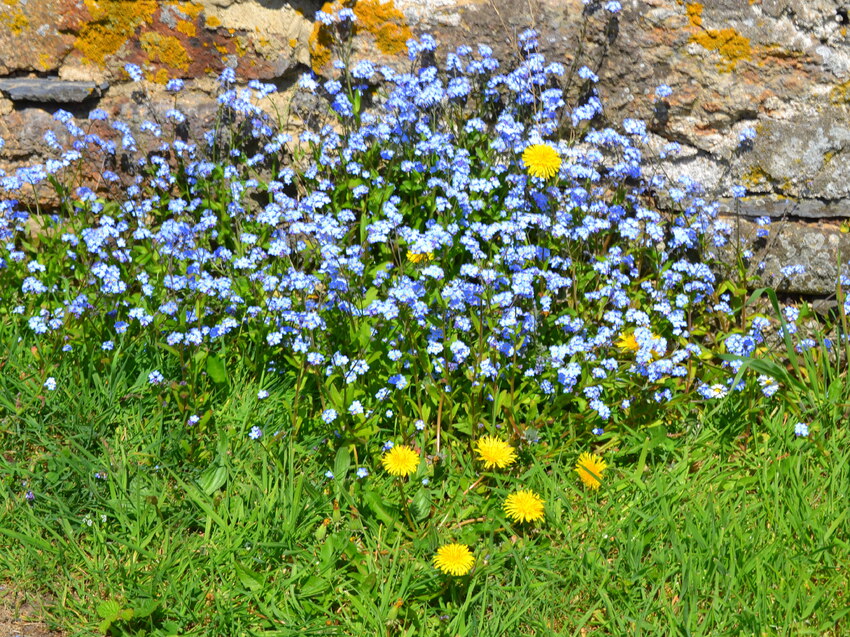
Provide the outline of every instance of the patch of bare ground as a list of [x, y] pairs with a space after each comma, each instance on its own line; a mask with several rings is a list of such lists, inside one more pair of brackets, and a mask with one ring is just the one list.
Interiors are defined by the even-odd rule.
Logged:
[[62, 637], [62, 633], [50, 630], [43, 622], [38, 621], [43, 607], [47, 602], [34, 595], [28, 595], [18, 592], [7, 583], [3, 583], [0, 587], [0, 637]]

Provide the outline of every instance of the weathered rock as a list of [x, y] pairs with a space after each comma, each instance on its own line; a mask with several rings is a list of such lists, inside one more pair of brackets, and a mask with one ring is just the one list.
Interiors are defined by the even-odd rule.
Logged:
[[56, 78], [0, 78], [0, 91], [13, 101], [27, 101], [60, 104], [67, 104], [83, 102], [88, 99], [99, 98], [108, 88], [108, 83], [96, 84], [92, 82], [79, 82], [63, 80]]
[[850, 218], [850, 198], [831, 200], [822, 200], [802, 198], [793, 198], [771, 195], [765, 196], [747, 196], [738, 201], [725, 198], [720, 199], [721, 210], [725, 212], [731, 212], [736, 210], [742, 215], [749, 218], [764, 216], [775, 218], [787, 217], [793, 219], [806, 219], [810, 220], [825, 219], [837, 219]]
[[19, 72], [56, 72], [73, 46], [74, 36], [64, 31], [65, 17], [75, 12], [79, 3], [74, 0], [4, 0], [0, 5], [0, 75]]
[[[756, 231], [760, 227], [749, 219], [731, 217], [726, 219], [734, 230], [731, 243], [718, 251], [723, 263], [736, 263], [735, 252], [739, 236], [743, 250], [755, 245], [752, 257], [747, 260], [750, 274], [762, 273], [756, 287], [769, 285], [781, 292], [822, 297], [835, 293], [839, 270], [844, 275], [850, 274], [850, 234], [844, 232], [840, 224], [824, 222], [806, 222], [794, 220], [777, 221], [770, 225], [770, 233], [766, 239], [756, 240]], [[803, 274], [782, 274], [783, 267], [796, 265], [803, 266]], [[758, 268], [758, 263], [764, 263], [763, 269]]]

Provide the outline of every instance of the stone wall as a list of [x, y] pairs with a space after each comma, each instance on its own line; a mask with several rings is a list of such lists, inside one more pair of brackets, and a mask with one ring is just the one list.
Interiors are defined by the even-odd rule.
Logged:
[[[846, 120], [850, 103], [850, 4], [841, 0], [622, 0], [623, 10], [617, 17], [576, 0], [337, 0], [334, 4], [303, 0], [211, 0], [160, 2], [149, 0], [0, 0], [0, 136], [7, 142], [0, 154], [0, 169], [39, 159], [44, 150], [43, 131], [53, 127], [51, 113], [61, 107], [82, 118], [96, 107], [122, 117], [143, 118], [145, 109], [123, 68], [128, 61], [141, 65], [152, 102], [171, 103], [163, 88], [169, 78], [186, 78], [188, 89], [181, 101], [200, 118], [211, 117], [214, 106], [206, 99], [223, 67], [235, 67], [239, 78], [275, 82], [285, 93], [303, 71], [329, 72], [327, 41], [313, 16], [318, 9], [351, 6], [359, 19], [354, 55], [380, 57], [383, 62], [403, 66], [406, 38], [430, 31], [447, 47], [487, 42], [502, 55], [511, 55], [518, 32], [530, 25], [541, 31], [541, 45], [548, 58], [588, 65], [599, 73], [607, 115], [614, 123], [627, 116], [647, 119], [657, 148], [672, 140], [681, 144], [683, 151], [664, 166], [672, 174], [691, 174], [732, 209], [728, 195], [731, 185], [742, 184], [748, 192], [737, 208], [743, 215], [783, 217], [786, 239], [776, 242], [783, 262], [809, 263], [823, 275], [790, 285], [799, 292], [825, 292], [823, 281], [834, 275], [837, 251], [850, 258], [843, 220], [850, 217], [850, 123]], [[741, 152], [737, 136], [750, 126], [759, 133], [750, 152]], [[674, 94], [660, 102], [653, 95], [658, 84], [669, 84]]]

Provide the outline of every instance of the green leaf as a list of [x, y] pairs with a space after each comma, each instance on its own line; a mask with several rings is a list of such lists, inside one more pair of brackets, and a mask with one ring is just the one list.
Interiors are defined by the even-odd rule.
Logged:
[[334, 475], [335, 479], [340, 480], [344, 479], [349, 470], [351, 462], [350, 459], [350, 455], [348, 447], [341, 447], [337, 452], [334, 464]]
[[265, 579], [259, 574], [248, 569], [237, 562], [234, 565], [238, 577], [243, 586], [249, 590], [254, 591], [261, 590], [265, 584]]
[[410, 510], [415, 520], [418, 522], [425, 520], [431, 514], [431, 500], [427, 490], [421, 487], [414, 496], [410, 505]]
[[119, 603], [113, 600], [102, 601], [97, 607], [96, 611], [99, 616], [110, 623], [114, 622], [118, 618], [121, 611], [121, 607]]
[[227, 374], [225, 365], [223, 361], [214, 355], [209, 355], [206, 360], [206, 370], [211, 379], [217, 384], [227, 384]]
[[226, 468], [219, 466], [212, 466], [203, 472], [198, 481], [198, 485], [205, 494], [209, 496], [221, 488], [225, 483], [227, 479], [227, 472]]

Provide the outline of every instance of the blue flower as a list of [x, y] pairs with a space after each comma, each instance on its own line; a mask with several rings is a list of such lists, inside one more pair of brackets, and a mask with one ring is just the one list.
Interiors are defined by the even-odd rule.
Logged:
[[265, 390], [259, 390], [257, 396], [258, 400], [263, 400], [269, 396], [269, 392]]
[[806, 423], [798, 422], [794, 428], [794, 432], [795, 436], [800, 437], [807, 437], [809, 434], [809, 428]]
[[143, 75], [140, 67], [134, 64], [128, 63], [124, 65], [124, 69], [130, 77], [134, 82], [139, 82], [143, 79]]
[[53, 391], [55, 390], [57, 385], [56, 381], [54, 377], [50, 377], [48, 378], [47, 378], [43, 385], [48, 391]]
[[262, 430], [257, 426], [253, 426], [249, 433], [249, 437], [253, 440], [258, 440], [263, 434]]
[[363, 467], [359, 467], [356, 472], [356, 474], [357, 478], [362, 479], [368, 476], [369, 472], [367, 468]]
[[164, 381], [164, 377], [158, 370], [154, 370], [149, 374], [148, 379], [149, 384], [155, 385], [160, 384]]

